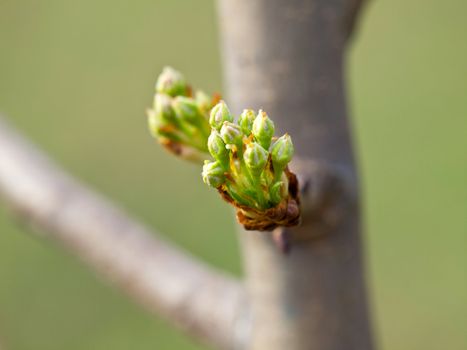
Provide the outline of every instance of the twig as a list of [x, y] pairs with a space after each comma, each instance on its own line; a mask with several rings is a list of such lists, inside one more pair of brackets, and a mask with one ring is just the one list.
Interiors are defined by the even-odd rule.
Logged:
[[0, 117], [0, 196], [21, 219], [37, 229], [35, 233], [58, 242], [82, 259], [89, 267], [108, 279], [149, 310], [161, 314], [185, 331], [207, 343], [222, 349], [241, 349], [246, 328], [247, 312], [244, 289], [233, 279], [224, 275], [160, 239], [157, 235], [130, 218], [112, 204], [63, 172], [35, 147], [21, 137]]

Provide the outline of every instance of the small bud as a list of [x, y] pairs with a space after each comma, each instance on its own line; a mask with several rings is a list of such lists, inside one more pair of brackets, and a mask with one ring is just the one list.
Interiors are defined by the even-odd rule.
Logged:
[[283, 168], [290, 162], [292, 158], [294, 153], [294, 149], [292, 141], [290, 136], [286, 133], [277, 140], [273, 145], [271, 151], [271, 155], [274, 167], [278, 167]]
[[233, 123], [226, 121], [225, 121], [222, 126], [221, 131], [220, 129], [220, 134], [225, 144], [230, 145], [238, 145], [242, 143], [243, 138], [243, 134], [239, 126]]
[[182, 142], [181, 138], [174, 126], [166, 122], [159, 117], [157, 115], [154, 109], [147, 110], [148, 116], [148, 122], [149, 130], [152, 136], [160, 141], [167, 139], [174, 142]]
[[268, 150], [271, 143], [272, 136], [274, 135], [274, 124], [264, 111], [260, 110], [258, 114], [253, 123], [252, 132], [256, 140], [267, 150]]
[[148, 116], [148, 122], [149, 130], [152, 136], [156, 138], [158, 135], [158, 130], [161, 124], [160, 120], [157, 117], [155, 110], [151, 109], [150, 108], [147, 112]]
[[220, 130], [226, 120], [228, 122], [233, 122], [233, 117], [224, 101], [220, 101], [217, 105], [213, 107], [210, 114], [210, 118], [209, 122], [212, 128], [216, 129], [218, 131]]
[[208, 185], [212, 187], [216, 188], [220, 186], [224, 183], [225, 179], [224, 171], [219, 162], [213, 162], [205, 161], [205, 163], [203, 167], [202, 176], [204, 182]]
[[285, 185], [283, 181], [278, 181], [271, 187], [270, 192], [270, 198], [274, 205], [278, 205], [287, 194], [285, 187]]
[[247, 145], [247, 148], [244, 154], [244, 159], [247, 166], [251, 171], [254, 175], [259, 176], [263, 170], [267, 162], [268, 158], [268, 153], [260, 144], [253, 142]]
[[228, 168], [229, 158], [229, 152], [221, 136], [217, 131], [213, 130], [210, 135], [208, 139], [208, 149], [210, 153], [213, 157], [215, 159], [221, 164], [224, 169]]
[[201, 121], [204, 117], [198, 107], [198, 106], [194, 100], [190, 98], [182, 96], [177, 96], [172, 100], [172, 104], [173, 108], [179, 117], [180, 119], [184, 120], [193, 125], [199, 125]]
[[156, 117], [165, 122], [166, 123], [170, 123], [175, 121], [176, 117], [175, 112], [171, 105], [171, 99], [168, 95], [160, 93], [156, 93], [154, 101], [154, 109]]
[[210, 110], [212, 106], [212, 100], [205, 92], [198, 90], [195, 95], [195, 101], [202, 113], [208, 113]]
[[156, 87], [156, 92], [160, 93], [164, 93], [169, 95], [173, 97], [179, 95], [185, 95], [187, 90], [187, 86], [184, 78], [182, 74], [174, 69], [170, 67], [165, 67], [162, 72], [159, 76], [157, 80]]
[[252, 131], [252, 127], [255, 119], [255, 115], [253, 110], [249, 109], [245, 109], [240, 116], [238, 122], [243, 132], [246, 136], [250, 135]]

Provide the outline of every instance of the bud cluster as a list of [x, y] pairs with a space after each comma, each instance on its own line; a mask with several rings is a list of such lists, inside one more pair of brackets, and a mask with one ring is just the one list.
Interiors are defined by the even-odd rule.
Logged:
[[274, 123], [263, 110], [257, 114], [252, 110], [244, 110], [236, 122], [224, 101], [220, 101], [211, 111], [209, 121], [211, 128], [211, 133], [208, 139], [208, 149], [214, 161], [205, 161], [202, 174], [203, 181], [210, 186], [216, 188], [226, 200], [234, 205], [237, 209], [237, 216], [239, 220], [247, 229], [262, 230], [270, 230], [278, 226], [291, 226], [298, 224], [299, 214], [297, 191], [293, 190], [291, 195], [289, 188], [297, 186], [295, 175], [288, 170], [288, 164], [292, 159], [294, 150], [291, 138], [287, 133], [278, 138], [274, 136]]
[[208, 154], [207, 141], [210, 133], [209, 116], [209, 112], [219, 99], [215, 96], [211, 98], [205, 93], [199, 90], [194, 93], [186, 82], [182, 74], [170, 67], [165, 67], [159, 76], [155, 88], [155, 93], [153, 107], [147, 111], [149, 128], [152, 135], [163, 145], [170, 151], [182, 157], [194, 160], [198, 160], [205, 157], [204, 153]]

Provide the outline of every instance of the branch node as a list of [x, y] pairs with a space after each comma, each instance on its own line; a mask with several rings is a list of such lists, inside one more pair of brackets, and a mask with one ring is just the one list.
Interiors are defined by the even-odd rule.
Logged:
[[[308, 229], [304, 230], [299, 229], [293, 236], [295, 240], [304, 240], [318, 238], [335, 229], [353, 210], [356, 206], [356, 194], [353, 178], [344, 168], [337, 165], [317, 161], [301, 159], [298, 159], [294, 162], [293, 167], [297, 174], [299, 180], [302, 211], [302, 221], [301, 226]], [[297, 232], [307, 232], [306, 236]]]

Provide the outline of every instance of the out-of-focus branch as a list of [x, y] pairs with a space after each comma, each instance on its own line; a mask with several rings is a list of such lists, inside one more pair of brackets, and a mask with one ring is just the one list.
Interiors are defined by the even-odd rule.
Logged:
[[35, 233], [58, 242], [78, 256], [90, 267], [119, 287], [149, 310], [161, 314], [185, 331], [207, 343], [222, 349], [239, 349], [247, 330], [247, 310], [243, 288], [234, 280], [211, 268], [159, 238], [142, 225], [134, 221], [113, 205], [63, 172], [35, 147], [20, 136], [0, 118], [0, 197], [21, 219], [37, 229]]

